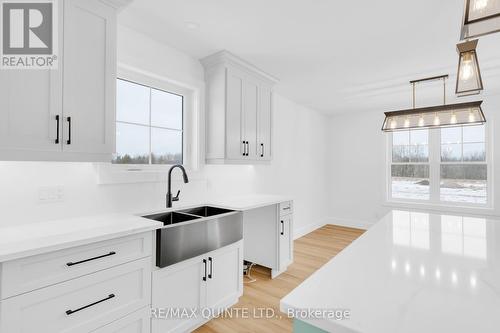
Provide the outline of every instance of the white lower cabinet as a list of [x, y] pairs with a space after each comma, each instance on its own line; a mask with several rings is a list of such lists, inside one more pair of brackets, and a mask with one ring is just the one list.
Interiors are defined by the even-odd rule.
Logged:
[[271, 268], [271, 274], [273, 278], [284, 272], [293, 261], [293, 201], [287, 201], [282, 203], [267, 206], [245, 211], [243, 215], [243, 234], [245, 242], [244, 256], [247, 261], [258, 264], [265, 267]]
[[[152, 333], [183, 332], [189, 332], [209, 320], [210, 316], [236, 303], [243, 292], [243, 240], [217, 250], [153, 272], [152, 299]], [[196, 311], [196, 315], [192, 315], [192, 311]]]
[[285, 270], [289, 264], [293, 261], [292, 256], [293, 253], [292, 250], [293, 239], [292, 234], [292, 215], [291, 214], [280, 217], [279, 247], [279, 265], [280, 271]]
[[79, 333], [89, 332], [120, 318], [130, 313], [146, 306], [150, 303], [151, 281], [151, 258], [144, 258], [75, 279], [2, 300], [0, 312], [0, 332], [5, 333], [60, 333], [64, 332]]

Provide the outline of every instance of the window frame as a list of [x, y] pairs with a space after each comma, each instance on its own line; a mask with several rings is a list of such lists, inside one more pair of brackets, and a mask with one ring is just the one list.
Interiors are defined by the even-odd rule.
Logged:
[[[428, 142], [429, 148], [429, 171], [430, 193], [429, 200], [392, 198], [392, 177], [391, 172], [392, 158], [392, 152], [393, 134], [389, 133], [386, 137], [386, 175], [385, 188], [386, 192], [385, 199], [385, 205], [393, 207], [404, 207], [420, 209], [435, 209], [450, 208], [455, 211], [460, 212], [483, 210], [493, 210], [494, 199], [493, 178], [492, 140], [492, 125], [486, 122], [485, 127], [485, 162], [472, 162], [468, 161], [456, 162], [441, 162], [441, 128], [429, 129], [429, 138]], [[487, 204], [467, 203], [461, 202], [441, 201], [440, 196], [440, 168], [442, 164], [487, 164]]]
[[[119, 66], [117, 71], [116, 80], [120, 79], [141, 85], [175, 94], [183, 97], [182, 135], [182, 146], [183, 164], [187, 169], [196, 170], [199, 162], [197, 156], [198, 146], [195, 138], [193, 134], [196, 133], [198, 126], [196, 112], [196, 99], [199, 98], [197, 89], [184, 85], [154, 74], [131, 68], [124, 66]], [[166, 172], [173, 164], [117, 164], [110, 161], [111, 169], [118, 171], [149, 172]], [[117, 124], [117, 119], [114, 119], [114, 123]]]
[[[186, 97], [182, 94], [179, 94], [170, 90], [161, 89], [156, 86], [150, 86], [143, 83], [129, 80], [122, 77], [116, 77], [116, 81], [121, 80], [129, 83], [147, 88], [149, 91], [149, 119], [148, 124], [143, 124], [115, 119], [116, 126], [118, 123], [128, 125], [139, 126], [148, 129], [149, 133], [148, 135], [149, 143], [148, 164], [138, 164], [130, 163], [125, 165], [173, 165], [171, 164], [162, 164], [158, 163], [156, 164], [152, 163], [152, 158], [153, 150], [152, 143], [153, 129], [161, 129], [181, 132], [181, 147], [182, 151], [181, 160], [181, 164], [183, 164], [185, 160], [184, 147], [185, 127], [184, 121], [185, 105], [185, 101]], [[182, 121], [181, 129], [170, 128], [162, 126], [153, 125], [152, 120], [152, 109], [151, 105], [152, 101], [152, 91], [154, 90], [159, 91], [180, 97], [181, 97], [182, 101], [182, 106], [181, 123]], [[125, 164], [123, 163], [115, 163], [111, 162], [114, 164]]]

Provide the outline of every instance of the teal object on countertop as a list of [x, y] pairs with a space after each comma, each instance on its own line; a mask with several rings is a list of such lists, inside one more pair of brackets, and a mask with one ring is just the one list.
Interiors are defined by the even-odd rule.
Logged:
[[326, 331], [321, 329], [302, 321], [294, 318], [293, 323], [293, 332], [296, 333], [329, 333]]

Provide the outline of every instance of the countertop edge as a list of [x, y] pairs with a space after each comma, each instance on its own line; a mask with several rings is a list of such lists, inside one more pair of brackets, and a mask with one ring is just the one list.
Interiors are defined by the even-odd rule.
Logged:
[[60, 242], [56, 244], [30, 248], [31, 249], [21, 250], [10, 254], [0, 255], [0, 263], [33, 256], [80, 246], [113, 239], [156, 230], [162, 226], [160, 222], [135, 229], [108, 233], [100, 235], [64, 242]]

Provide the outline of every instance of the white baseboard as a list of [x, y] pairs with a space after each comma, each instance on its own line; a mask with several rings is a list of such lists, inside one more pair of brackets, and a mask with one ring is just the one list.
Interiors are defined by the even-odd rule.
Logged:
[[359, 220], [354, 220], [342, 218], [336, 218], [332, 217], [327, 219], [325, 224], [329, 224], [342, 226], [361, 229], [366, 230], [370, 228], [370, 227], [374, 225], [374, 222], [363, 221]]
[[328, 224], [328, 220], [326, 219], [325, 219], [319, 223], [307, 225], [305, 226], [294, 230], [293, 238], [294, 240], [299, 238], [317, 229], [322, 227], [327, 224]]

